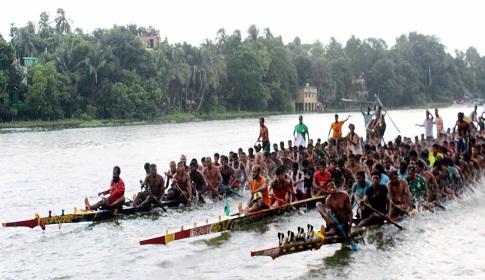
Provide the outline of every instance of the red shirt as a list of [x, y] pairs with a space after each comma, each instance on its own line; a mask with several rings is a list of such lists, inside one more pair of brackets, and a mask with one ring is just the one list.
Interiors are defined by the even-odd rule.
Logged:
[[320, 188], [327, 191], [326, 182], [331, 179], [331, 174], [330, 172], [326, 170], [323, 175], [320, 171], [315, 172], [313, 177], [314, 177], [316, 185]]
[[113, 180], [111, 181], [110, 188], [109, 190], [103, 192], [103, 196], [104, 195], [110, 194], [109, 201], [110, 204], [112, 204], [118, 199], [124, 195], [125, 190], [125, 186], [124, 182], [120, 177], [116, 187]]

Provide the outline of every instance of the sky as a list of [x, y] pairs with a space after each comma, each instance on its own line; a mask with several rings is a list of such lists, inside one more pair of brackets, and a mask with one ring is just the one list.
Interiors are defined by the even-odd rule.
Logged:
[[265, 28], [269, 28], [274, 36], [281, 36], [285, 44], [292, 41], [297, 35], [303, 43], [312, 43], [318, 40], [326, 45], [332, 36], [345, 47], [346, 41], [353, 35], [362, 40], [366, 38], [383, 38], [391, 48], [394, 44], [397, 37], [412, 32], [438, 37], [448, 53], [454, 54], [455, 49], [465, 52], [469, 47], [475, 47], [481, 56], [485, 56], [485, 43], [483, 13], [485, 1], [463, 0], [459, 1], [411, 0], [404, 1], [378, 0], [359, 1], [349, 0], [303, 0], [297, 1], [247, 0], [243, 1], [225, 0], [193, 0], [155, 1], [139, 0], [135, 1], [87, 0], [82, 1], [64, 0], [24, 0], [20, 2], [10, 1], [2, 2], [0, 13], [0, 32], [7, 41], [11, 22], [18, 27], [24, 27], [29, 20], [38, 23], [41, 14], [44, 10], [50, 14], [50, 21], [54, 20], [58, 8], [64, 9], [67, 17], [72, 20], [71, 28], [82, 28], [86, 34], [98, 28], [110, 28], [116, 25], [124, 26], [130, 24], [147, 27], [152, 25], [161, 32], [162, 40], [166, 37], [170, 43], [186, 42], [196, 46], [208, 39], [215, 40], [219, 29], [224, 28], [227, 34], [232, 34], [238, 28], [246, 38], [248, 26], [255, 24], [262, 34]]

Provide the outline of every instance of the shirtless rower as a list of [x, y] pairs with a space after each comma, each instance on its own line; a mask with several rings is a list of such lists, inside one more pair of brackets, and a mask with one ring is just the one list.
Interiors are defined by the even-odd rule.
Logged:
[[412, 196], [408, 185], [406, 180], [399, 178], [396, 170], [390, 172], [390, 180], [387, 185], [389, 193], [391, 207], [389, 207], [388, 217], [392, 217], [401, 214], [402, 210], [408, 212], [410, 208], [410, 203], [412, 200]]
[[163, 177], [157, 173], [157, 168], [156, 164], [149, 164], [150, 175], [146, 176], [145, 180], [142, 182], [141, 187], [145, 187], [145, 191], [139, 192], [133, 202], [133, 206], [140, 206], [145, 205], [150, 203], [154, 203], [161, 202], [165, 193], [164, 182]]
[[[345, 192], [339, 192], [336, 185], [334, 181], [330, 180], [326, 182], [326, 188], [329, 194], [325, 201], [325, 205], [328, 210], [335, 218], [349, 238], [351, 235], [351, 228], [353, 220], [352, 215], [353, 217], [352, 209], [349, 197]], [[341, 233], [338, 227], [329, 216], [324, 207], [322, 203], [318, 202], [316, 205], [317, 210], [325, 221], [327, 226], [326, 231], [321, 231], [322, 233], [325, 232], [325, 235], [329, 236], [336, 235], [340, 235]]]
[[287, 202], [287, 197], [289, 192], [290, 193], [291, 192], [290, 187], [290, 183], [285, 177], [285, 169], [282, 165], [276, 169], [276, 178], [270, 183], [270, 187], [269, 190], [271, 194], [275, 199], [274, 204], [273, 202], [272, 207], [275, 207], [280, 206]]
[[[249, 202], [248, 200], [248, 205], [245, 212], [251, 212], [265, 209], [269, 209], [271, 202], [269, 195], [269, 191], [267, 182], [266, 178], [260, 176], [261, 169], [259, 165], [254, 165], [252, 168], [252, 177], [250, 181], [250, 188], [251, 196]], [[260, 194], [262, 196], [257, 196]]]
[[192, 161], [189, 166], [191, 171], [189, 173], [190, 178], [193, 184], [193, 186], [196, 191], [198, 199], [203, 203], [207, 203], [206, 202], [203, 196], [207, 189], [207, 183], [201, 171], [198, 170], [196, 162]]
[[185, 200], [187, 204], [191, 204], [192, 192], [193, 191], [190, 176], [185, 171], [185, 165], [180, 161], [177, 165], [177, 173], [173, 177], [173, 183], [175, 188], [170, 189], [167, 195], [167, 200], [176, 199], [181, 200]]
[[264, 123], [265, 121], [264, 117], [260, 117], [259, 119], [260, 129], [260, 133], [256, 141], [257, 142], [261, 142], [263, 150], [266, 151], [270, 152], [270, 148], [269, 133], [268, 129], [265, 125]]
[[[125, 185], [123, 180], [118, 176], [122, 173], [120, 167], [116, 166], [113, 169], [113, 178], [110, 184], [110, 189], [102, 192], [98, 193], [98, 196], [105, 195], [105, 197], [102, 197], [102, 200], [92, 205], [91, 206], [87, 197], [85, 199], [85, 204], [87, 208], [91, 210], [95, 210], [102, 206], [105, 209], [119, 209], [124, 204], [125, 200], [124, 194], [125, 190]], [[106, 197], [109, 193], [110, 197]]]
[[[220, 185], [219, 187], [218, 182], [222, 182], [222, 177], [219, 168], [214, 167], [211, 162], [211, 157], [206, 157], [206, 162], [207, 166], [202, 172], [206, 179], [208, 183], [209, 187], [207, 191], [211, 193], [211, 192], [219, 192], [220, 190], [219, 191]], [[212, 193], [212, 196], [216, 194]]]

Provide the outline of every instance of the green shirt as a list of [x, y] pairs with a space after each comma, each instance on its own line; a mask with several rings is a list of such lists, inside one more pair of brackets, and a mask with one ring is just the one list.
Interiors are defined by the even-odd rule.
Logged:
[[296, 134], [301, 134], [304, 140], [306, 141], [306, 136], [309, 132], [307, 126], [305, 124], [301, 124], [300, 126], [299, 122], [295, 127], [294, 132], [298, 133]]
[[418, 200], [422, 200], [424, 199], [424, 195], [427, 189], [427, 185], [426, 181], [422, 175], [416, 174], [416, 178], [413, 180], [410, 179], [409, 176], [406, 176], [406, 180], [408, 183], [409, 188], [413, 196]]

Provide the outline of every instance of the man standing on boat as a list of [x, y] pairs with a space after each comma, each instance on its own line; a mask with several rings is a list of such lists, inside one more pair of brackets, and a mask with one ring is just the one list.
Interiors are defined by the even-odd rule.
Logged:
[[98, 196], [111, 194], [109, 197], [102, 197], [102, 200], [91, 206], [87, 198], [85, 198], [85, 204], [87, 209], [94, 210], [98, 209], [100, 207], [107, 209], [119, 209], [124, 204], [125, 200], [124, 194], [125, 190], [125, 185], [123, 180], [118, 176], [122, 173], [120, 167], [116, 166], [113, 169], [113, 178], [110, 184], [110, 189], [99, 193], [98, 192]]
[[433, 124], [434, 119], [431, 113], [427, 110], [426, 111], [426, 118], [423, 123], [422, 125], [418, 124], [415, 125], [418, 126], [423, 127], [425, 128], [425, 132], [426, 140], [433, 140]]
[[[330, 129], [328, 133], [329, 142], [330, 142], [337, 147], [337, 150], [339, 148], [339, 144], [342, 133], [342, 127], [345, 122], [350, 118], [350, 114], [344, 121], [338, 121], [339, 116], [337, 115], [339, 114], [335, 114], [335, 122], [332, 123]], [[333, 129], [332, 137], [330, 139], [330, 133]]]
[[262, 147], [264, 151], [266, 151], [270, 152], [270, 148], [269, 133], [268, 128], [266, 127], [264, 123], [265, 121], [264, 117], [260, 117], [259, 119], [260, 129], [260, 133], [256, 141], [257, 142], [262, 142]]
[[[325, 205], [329, 212], [334, 216], [338, 223], [349, 238], [351, 235], [351, 227], [353, 220], [352, 208], [348, 194], [343, 192], [339, 192], [335, 183], [332, 179], [326, 182], [326, 188], [329, 194], [325, 201]], [[329, 236], [336, 235], [340, 235], [341, 232], [336, 223], [332, 220], [327, 212], [324, 207], [322, 203], [318, 202], [316, 205], [317, 210], [325, 221], [327, 226], [326, 229], [322, 228], [321, 233]]]
[[306, 141], [307, 137], [310, 138], [309, 135], [308, 127], [303, 123], [303, 117], [301, 114], [299, 117], [299, 122], [295, 127], [293, 133], [294, 140], [295, 146], [299, 147], [300, 145], [304, 147], [306, 147]]
[[257, 164], [252, 167], [252, 178], [250, 181], [250, 191], [251, 195], [246, 212], [251, 212], [265, 209], [269, 209], [271, 202], [269, 195], [269, 191], [267, 182], [266, 178], [260, 176], [261, 167]]
[[441, 116], [439, 115], [438, 110], [436, 107], [435, 112], [435, 119], [434, 123], [436, 126], [437, 135], [437, 139], [438, 139], [442, 140], [443, 136], [445, 136], [446, 135], [444, 129], [443, 120]]
[[471, 131], [470, 124], [464, 120], [464, 114], [463, 112], [459, 112], [457, 116], [458, 120], [456, 122], [453, 132], [456, 130], [457, 134], [456, 148], [455, 151], [457, 153], [462, 153], [468, 150], [468, 141], [469, 135]]
[[373, 118], [376, 113], [376, 111], [374, 111], [371, 115], [371, 108], [369, 107], [366, 108], [366, 112], [363, 111], [362, 103], [360, 107], [361, 111], [361, 112], [364, 118], [364, 126], [366, 129], [366, 141], [368, 141], [370, 136], [368, 131], [367, 130], [368, 125], [369, 123]]
[[140, 192], [136, 197], [133, 202], [133, 206], [141, 205], [139, 206], [145, 205], [151, 203], [155, 203], [160, 202], [163, 198], [164, 193], [165, 195], [164, 181], [162, 176], [157, 173], [157, 168], [156, 164], [149, 164], [150, 175], [146, 176], [145, 180], [142, 182], [141, 187], [145, 187], [146, 191]]

